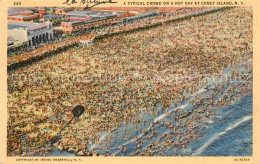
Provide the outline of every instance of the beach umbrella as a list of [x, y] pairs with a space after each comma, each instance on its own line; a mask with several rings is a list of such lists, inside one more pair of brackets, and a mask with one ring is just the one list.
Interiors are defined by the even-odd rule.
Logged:
[[[82, 105], [77, 105], [72, 111], [73, 115], [73, 119], [72, 117], [71, 119], [61, 130], [61, 131], [65, 129], [71, 122], [74, 118], [79, 118], [79, 116], [80, 116], [84, 113], [85, 109]], [[60, 139], [61, 139], [61, 135], [59, 135], [55, 137], [51, 142], [52, 145]]]
[[84, 113], [85, 109], [83, 106], [79, 105], [77, 105], [72, 111], [73, 114], [75, 118], [77, 118]]

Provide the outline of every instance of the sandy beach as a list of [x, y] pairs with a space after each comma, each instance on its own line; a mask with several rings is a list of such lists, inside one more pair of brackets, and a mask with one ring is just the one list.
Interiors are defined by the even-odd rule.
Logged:
[[[185, 155], [187, 145], [205, 135], [205, 127], [216, 114], [216, 108], [230, 106], [245, 95], [252, 93], [252, 58], [253, 54], [252, 39], [253, 35], [252, 20], [252, 8], [234, 8], [196, 17], [178, 22], [169, 23], [149, 29], [113, 36], [99, 40], [90, 46], [80, 46], [13, 71], [8, 71], [8, 156], [41, 156], [48, 155], [53, 148], [83, 156], [94, 155], [130, 155], [134, 156], [173, 155]], [[86, 111], [82, 116], [74, 120], [62, 131], [63, 126], [73, 117], [72, 109], [79, 104], [84, 106]], [[53, 145], [49, 144], [57, 135], [61, 138]], [[163, 133], [157, 129], [164, 129]]]

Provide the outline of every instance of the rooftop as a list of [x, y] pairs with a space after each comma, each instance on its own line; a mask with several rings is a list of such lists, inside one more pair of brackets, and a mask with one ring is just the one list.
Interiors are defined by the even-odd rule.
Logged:
[[29, 10], [24, 10], [26, 11], [21, 11], [19, 12], [26, 13], [33, 13], [33, 12]]
[[141, 13], [127, 18], [132, 19], [143, 17], [152, 15], [157, 14], [157, 11], [155, 10], [151, 10], [143, 13]]
[[19, 17], [23, 18], [35, 16], [36, 15], [12, 15], [12, 17]]
[[63, 15], [53, 14], [47, 14], [43, 15], [43, 17], [48, 19], [49, 18], [63, 17]]
[[30, 7], [9, 7], [8, 10], [8, 15], [16, 15], [20, 13], [18, 12], [31, 11], [36, 10], [36, 8]]
[[74, 10], [66, 13], [68, 14], [66, 15], [81, 15], [88, 16], [99, 17], [103, 17], [116, 15], [118, 14], [113, 13], [115, 12], [109, 11], [90, 11], [92, 10], [84, 11], [78, 10]]
[[32, 30], [39, 28], [45, 27], [48, 25], [44, 23], [34, 23], [26, 22], [12, 21], [8, 21], [8, 30], [11, 30], [17, 28], [24, 28], [22, 29], [30, 28]]

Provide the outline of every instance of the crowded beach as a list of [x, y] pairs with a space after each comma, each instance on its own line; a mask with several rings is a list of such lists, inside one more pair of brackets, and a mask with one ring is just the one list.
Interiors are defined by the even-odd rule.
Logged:
[[[8, 131], [7, 150], [8, 156], [49, 156], [54, 148], [81, 156], [115, 156], [119, 155], [144, 156], [183, 155], [188, 144], [204, 135], [205, 125], [209, 123], [209, 118], [214, 117], [215, 113], [214, 109], [218, 106], [229, 106], [244, 95], [252, 92], [252, 58], [253, 54], [252, 41], [253, 33], [252, 8], [231, 8], [195, 17], [176, 22], [167, 23], [148, 29], [108, 37], [98, 40], [89, 46], [78, 46], [45, 59], [8, 72]], [[78, 119], [74, 119], [66, 128], [62, 128], [73, 116], [72, 109], [79, 104], [85, 107], [85, 111]], [[166, 133], [158, 135], [156, 129], [165, 127]], [[143, 119], [143, 113], [150, 114], [151, 119], [147, 120]], [[228, 78], [224, 80], [226, 67], [230, 69]], [[53, 145], [52, 142], [58, 135], [59, 139]], [[167, 148], [171, 153], [167, 154], [163, 153]], [[210, 82], [205, 81], [208, 77], [212, 78]], [[133, 22], [137, 24], [144, 22]], [[96, 32], [93, 37], [99, 33]]]

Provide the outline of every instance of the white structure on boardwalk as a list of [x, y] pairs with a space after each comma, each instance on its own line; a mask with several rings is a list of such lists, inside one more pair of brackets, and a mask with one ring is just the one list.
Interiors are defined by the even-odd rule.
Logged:
[[27, 46], [33, 46], [38, 45], [38, 44], [47, 42], [48, 40], [52, 40], [53, 38], [53, 30], [52, 23], [48, 22], [42, 23], [36, 23], [24, 22], [12, 21], [8, 21], [8, 38], [12, 37], [14, 41], [15, 40], [16, 43], [22, 43], [26, 42]]

